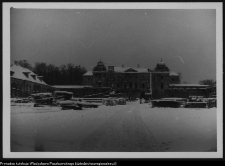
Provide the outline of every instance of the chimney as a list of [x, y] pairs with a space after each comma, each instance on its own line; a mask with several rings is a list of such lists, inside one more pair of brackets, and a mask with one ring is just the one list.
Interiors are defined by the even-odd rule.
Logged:
[[138, 63], [137, 65], [138, 69], [140, 67]]
[[122, 68], [124, 68], [124, 65], [122, 63]]
[[14, 61], [14, 64], [17, 66], [18, 65], [18, 61]]

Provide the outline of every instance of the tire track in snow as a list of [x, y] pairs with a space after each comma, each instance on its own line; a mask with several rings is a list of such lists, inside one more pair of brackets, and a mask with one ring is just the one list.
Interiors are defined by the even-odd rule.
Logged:
[[80, 151], [95, 152], [155, 152], [160, 151], [160, 147], [152, 134], [146, 126], [142, 120], [140, 113], [140, 105], [127, 105], [124, 107], [114, 107], [114, 109], [121, 109], [119, 111], [115, 110], [116, 112], [109, 120], [102, 125], [85, 139], [81, 143], [79, 147]]

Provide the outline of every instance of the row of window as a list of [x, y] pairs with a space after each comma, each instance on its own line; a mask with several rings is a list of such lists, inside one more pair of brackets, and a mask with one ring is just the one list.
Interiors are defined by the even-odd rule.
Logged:
[[[122, 75], [124, 76], [119, 75], [118, 74], [117, 79], [124, 78], [126, 79], [131, 78], [129, 79], [136, 78], [134, 79], [140, 78], [144, 79], [148, 76], [142, 75], [143, 76], [133, 75]], [[98, 79], [105, 78], [106, 78], [106, 75], [104, 74], [102, 75], [97, 75], [94, 77], [100, 78]], [[162, 75], [160, 76], [158, 76], [156, 77], [161, 79], [161, 80], [165, 77]], [[112, 75], [107, 76], [110, 78], [111, 77], [115, 77]], [[171, 79], [174, 80], [174, 78]], [[89, 77], [88, 79], [90, 79]]]
[[164, 83], [160, 83], [162, 84], [155, 84], [157, 85], [153, 84], [153, 89], [154, 89], [157, 88], [155, 89], [161, 88], [163, 91], [164, 87]]
[[117, 75], [117, 79], [123, 78], [126, 79], [136, 79], [140, 78], [145, 79], [147, 77], [144, 75], [140, 76], [142, 77], [135, 75], [128, 75], [130, 76], [126, 75], [122, 76], [124, 77], [118, 76]]
[[[135, 75], [126, 75], [120, 76], [121, 75], [117, 76], [117, 79], [122, 79], [120, 78], [129, 79], [136, 79], [140, 78], [144, 79], [147, 77], [144, 75], [140, 76], [142, 77]], [[100, 75], [95, 75], [95, 77], [99, 78], [97, 79], [106, 78], [106, 74], [101, 75], [99, 74]], [[112, 78], [113, 78], [113, 75], [110, 75], [107, 77]], [[87, 79], [90, 80], [90, 78]]]
[[12, 84], [11, 82], [11, 89], [14, 90], [18, 90], [22, 91], [23, 90], [29, 92], [33, 93], [31, 92], [36, 91], [34, 92], [38, 91], [45, 91], [49, 90], [45, 87], [41, 87], [41, 85], [35, 85], [35, 83], [32, 87], [32, 85], [27, 83], [23, 84], [21, 83], [17, 83], [13, 82]]
[[[125, 84], [127, 83], [123, 84], [117, 83], [117, 88], [125, 88], [123, 89], [129, 88], [133, 88], [137, 89], [140, 88], [145, 89], [146, 88], [146, 84], [144, 83], [138, 85], [138, 83], [133, 84], [131, 81], [129, 84]], [[149, 84], [148, 87], [149, 89]]]
[[[160, 75], [162, 76], [155, 76], [151, 79], [156, 80], [154, 79], [161, 80], [159, 79], [163, 80], [164, 78], [164, 76]], [[175, 79], [173, 78], [171, 78], [171, 81], [175, 81]]]
[[[150, 87], [149, 83], [146, 87], [146, 83], [138, 84], [139, 83], [135, 83], [129, 82], [131, 83], [118, 83], [116, 84], [117, 88], [118, 89], [122, 88], [126, 89], [129, 88], [133, 88], [137, 89], [140, 88], [144, 89], [147, 88], [145, 87], [150, 88]], [[97, 85], [97, 86], [101, 87], [102, 86], [102, 82], [98, 82]]]

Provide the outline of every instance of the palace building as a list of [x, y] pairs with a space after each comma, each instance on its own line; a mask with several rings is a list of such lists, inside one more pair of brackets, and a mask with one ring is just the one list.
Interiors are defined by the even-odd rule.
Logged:
[[178, 74], [169, 70], [165, 63], [161, 60], [156, 66], [153, 70], [145, 67], [140, 67], [138, 64], [137, 67], [125, 67], [123, 64], [121, 67], [115, 66], [110, 66], [106, 67], [104, 63], [100, 60], [97, 64], [92, 71], [89, 71], [83, 75], [83, 85], [89, 85], [97, 88], [100, 87], [109, 87], [114, 89], [116, 93], [122, 93], [126, 97], [133, 99], [139, 98], [148, 95], [152, 98], [156, 98], [169, 97], [167, 93], [167, 88], [168, 90], [170, 84], [180, 84], [180, 78]]
[[139, 98], [148, 98], [157, 99], [171, 97], [176, 97], [187, 98], [190, 96], [195, 96], [212, 97], [216, 96], [216, 90], [215, 86], [211, 87], [207, 85], [191, 84], [180, 84], [180, 78], [179, 74], [170, 70], [162, 60], [157, 63], [154, 69], [152, 70], [148, 68], [137, 65], [137, 67], [125, 67], [123, 64], [121, 67], [117, 66], [107, 66], [100, 60], [97, 64], [92, 71], [87, 71], [83, 76], [83, 85], [58, 85], [52, 86], [48, 85], [43, 81], [43, 77], [38, 75], [34, 73], [30, 70], [22, 67], [16, 64], [11, 66], [10, 70], [11, 88], [11, 97], [26, 97], [33, 93], [48, 92], [52, 92], [56, 90], [61, 90], [73, 92], [73, 97], [81, 97], [90, 96], [96, 95], [100, 97], [109, 94], [110, 91], [123, 96], [132, 100]]

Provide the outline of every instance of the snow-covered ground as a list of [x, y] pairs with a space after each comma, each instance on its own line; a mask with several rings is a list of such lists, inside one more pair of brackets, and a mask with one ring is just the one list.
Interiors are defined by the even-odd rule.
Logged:
[[11, 106], [11, 152], [17, 152], [44, 151], [51, 152], [159, 152], [205, 152], [216, 151], [217, 144], [216, 117], [216, 108], [205, 109], [175, 108], [153, 108], [148, 104], [140, 104], [137, 102], [127, 102], [127, 105], [107, 106], [102, 105], [98, 108], [85, 108], [82, 110], [63, 110], [59, 107], [33, 107], [31, 104], [26, 106], [22, 105], [18, 106]]

